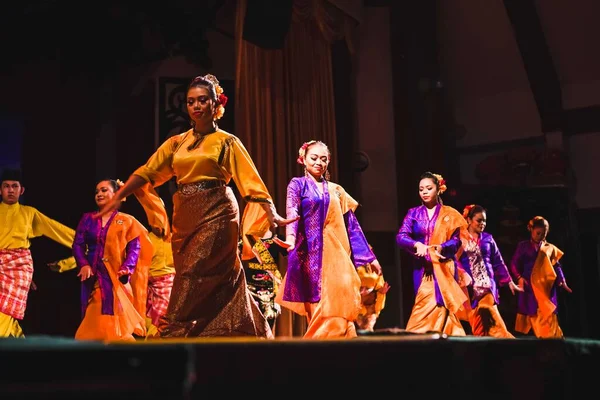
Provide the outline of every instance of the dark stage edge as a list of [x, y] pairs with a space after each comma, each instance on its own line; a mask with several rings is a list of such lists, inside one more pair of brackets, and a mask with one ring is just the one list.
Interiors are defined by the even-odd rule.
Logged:
[[596, 392], [600, 378], [596, 372], [600, 363], [600, 341], [581, 339], [546, 340], [533, 338], [501, 339], [470, 337], [446, 337], [435, 334], [409, 334], [400, 329], [362, 333], [358, 338], [347, 340], [305, 340], [297, 338], [281, 338], [273, 340], [235, 339], [202, 339], [141, 341], [129, 344], [84, 342], [47, 336], [31, 336], [25, 339], [0, 339], [0, 399], [162, 399], [194, 399], [228, 393], [248, 397], [313, 397], [310, 393], [331, 393], [357, 396], [394, 397], [445, 398], [524, 399], [566, 399]]

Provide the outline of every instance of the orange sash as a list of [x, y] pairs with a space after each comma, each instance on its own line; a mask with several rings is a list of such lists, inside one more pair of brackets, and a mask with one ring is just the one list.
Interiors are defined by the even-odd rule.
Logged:
[[[105, 256], [109, 260], [117, 260], [118, 265], [106, 266], [113, 285], [119, 303], [114, 306], [120, 308], [136, 326], [135, 333], [139, 335], [145, 334], [145, 325], [148, 273], [153, 254], [153, 247], [146, 230], [137, 219], [128, 214], [118, 213], [113, 220], [108, 230], [106, 241], [112, 245], [105, 246]], [[132, 295], [127, 292], [124, 286], [118, 279], [116, 273], [119, 269], [123, 260], [127, 243], [138, 236], [140, 240], [140, 252], [138, 261], [130, 280]], [[139, 315], [129, 309], [128, 304], [132, 304]], [[120, 230], [118, 225], [123, 226]], [[117, 314], [117, 308], [114, 313]]]
[[[433, 249], [430, 249], [429, 254], [432, 262], [434, 274], [445, 304], [446, 308], [455, 314], [464, 308], [464, 303], [468, 301], [468, 298], [456, 280], [454, 276], [456, 266], [452, 260], [449, 260], [441, 262]], [[450, 239], [452, 235], [457, 229], [466, 228], [467, 223], [463, 216], [453, 208], [448, 206], [441, 206], [432, 235], [429, 242], [430, 245], [439, 245]]]
[[551, 300], [550, 295], [557, 276], [554, 266], [558, 260], [562, 257], [564, 253], [554, 245], [544, 242], [540, 248], [535, 262], [533, 266], [530, 281], [531, 286], [538, 303], [538, 313], [541, 317], [546, 318], [552, 315], [556, 309], [556, 305]]

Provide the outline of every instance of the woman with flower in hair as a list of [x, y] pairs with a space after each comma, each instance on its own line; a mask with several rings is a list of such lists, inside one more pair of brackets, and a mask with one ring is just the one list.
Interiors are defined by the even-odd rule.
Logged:
[[[118, 341], [116, 340], [135, 341], [134, 335], [142, 337], [146, 334], [145, 320], [148, 272], [151, 261], [153, 250], [147, 231], [140, 222], [128, 214], [114, 210], [98, 218], [94, 218], [95, 212], [84, 213], [77, 227], [73, 244], [73, 254], [79, 270], [78, 275], [82, 283], [81, 292], [82, 320], [75, 335], [75, 339], [86, 340]], [[122, 182], [108, 179], [100, 181], [96, 186], [95, 200], [99, 210], [103, 211], [118, 192]]]
[[455, 264], [455, 256], [461, 245], [460, 236], [460, 228], [466, 228], [466, 221], [458, 211], [451, 207], [444, 205], [440, 196], [447, 189], [445, 181], [441, 175], [425, 172], [420, 177], [418, 190], [423, 205], [409, 209], [396, 237], [397, 244], [414, 257], [413, 270], [413, 281], [416, 297], [406, 329], [407, 331], [417, 333], [436, 332], [456, 336], [464, 336], [465, 332], [457, 315], [460, 312], [465, 312], [465, 303], [468, 299], [459, 283], [459, 269]]
[[355, 268], [369, 264], [372, 270], [381, 276], [381, 267], [370, 247], [354, 214], [358, 204], [341, 186], [329, 181], [328, 167], [330, 160], [329, 148], [322, 142], [313, 140], [301, 145], [297, 162], [305, 167], [305, 176], [293, 178], [287, 186], [286, 216], [300, 219], [287, 226], [285, 243], [288, 248], [288, 268], [282, 284], [283, 290], [278, 290], [276, 302], [300, 315], [306, 316], [308, 324], [303, 338], [351, 338], [357, 336], [355, 322], [361, 309], [361, 280]]
[[513, 281], [496, 243], [492, 235], [484, 231], [487, 223], [487, 211], [480, 205], [473, 204], [465, 207], [463, 211], [463, 215], [469, 225], [461, 231], [461, 237], [462, 247], [459, 251], [458, 258], [460, 267], [468, 274], [470, 283], [469, 287], [470, 307], [467, 318], [474, 336], [488, 336], [500, 338], [515, 338], [508, 330], [498, 309], [499, 299], [498, 285], [508, 285], [513, 295], [521, 290]]
[[567, 284], [560, 261], [563, 255], [563, 251], [545, 240], [549, 230], [549, 222], [541, 216], [536, 216], [529, 221], [528, 228], [530, 235], [530, 239], [519, 242], [516, 249], [511, 262], [511, 273], [523, 292], [518, 295], [515, 331], [527, 335], [532, 329], [535, 336], [539, 338], [563, 338], [563, 332], [559, 324], [557, 313], [557, 288], [559, 287], [571, 294], [571, 289]]
[[161, 145], [145, 164], [137, 169], [100, 215], [115, 209], [122, 200], [138, 189], [146, 190], [148, 196], [155, 196], [147, 188], [159, 186], [176, 176], [178, 189], [173, 196], [172, 236], [171, 240], [175, 271], [172, 291], [166, 314], [160, 319], [158, 329], [160, 337], [241, 336], [272, 338], [272, 333], [267, 322], [247, 288], [245, 277], [238, 252], [238, 239], [240, 235], [240, 215], [238, 203], [229, 183], [233, 179], [246, 204], [242, 220], [243, 254], [253, 254], [246, 235], [261, 237], [272, 227], [283, 226], [292, 221], [282, 217], [277, 213], [271, 197], [248, 152], [237, 137], [219, 128], [217, 122], [223, 115], [227, 99], [216, 77], [212, 75], [194, 77], [187, 88], [187, 109], [192, 127], [187, 131], [169, 138]]

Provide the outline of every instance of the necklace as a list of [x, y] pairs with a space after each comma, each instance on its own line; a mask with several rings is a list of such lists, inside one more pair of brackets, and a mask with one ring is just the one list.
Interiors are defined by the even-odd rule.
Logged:
[[212, 130], [204, 133], [198, 132], [192, 129], [192, 133], [195, 138], [194, 142], [189, 146], [187, 147], [188, 151], [191, 151], [198, 147], [206, 136], [217, 131], [218, 127], [216, 125], [212, 127]]

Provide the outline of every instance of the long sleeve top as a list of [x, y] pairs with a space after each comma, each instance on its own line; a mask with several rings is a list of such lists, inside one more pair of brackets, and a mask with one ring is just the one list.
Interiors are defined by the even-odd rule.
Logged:
[[344, 255], [340, 253], [340, 257], [349, 257], [355, 268], [367, 264], [376, 259], [353, 212], [359, 204], [337, 184], [325, 181], [318, 183], [324, 186], [322, 193], [318, 190], [317, 183], [310, 177], [296, 177], [291, 180], [287, 189], [286, 210], [288, 218], [300, 216], [299, 220], [287, 225], [286, 234], [296, 236], [295, 248], [288, 254], [288, 269], [286, 277], [286, 285], [284, 289], [284, 300], [295, 302], [318, 302], [320, 298], [324, 240], [330, 240], [331, 234], [325, 234], [326, 231], [334, 232], [336, 239], [342, 241], [350, 250], [350, 254]]
[[[468, 245], [464, 247], [459, 259], [460, 266], [469, 274], [472, 279], [475, 291], [481, 290], [482, 294], [489, 291], [493, 296], [496, 303], [499, 304], [499, 293], [498, 286], [502, 286], [508, 284], [511, 280], [510, 274], [497, 245], [492, 235], [486, 232], [482, 232], [478, 242], [472, 241]], [[475, 295], [471, 302], [474, 308], [477, 304], [479, 299]], [[480, 262], [482, 265], [475, 265]], [[480, 284], [481, 288], [476, 287]]]
[[[437, 222], [442, 205], [438, 204], [431, 220], [427, 213], [427, 208], [423, 205], [409, 209], [402, 223], [396, 236], [396, 241], [398, 246], [413, 256], [413, 282], [415, 294], [417, 292], [426, 269], [431, 269], [431, 261], [429, 256], [423, 257], [416, 257], [414, 246], [418, 241], [426, 245], [441, 245], [441, 254], [446, 258], [454, 260], [456, 253], [461, 245], [459, 229], [454, 230], [446, 241], [442, 243], [431, 243], [430, 240]], [[436, 298], [438, 304], [444, 304], [437, 280], [434, 275]]]
[[0, 249], [7, 249], [30, 248], [32, 238], [41, 236], [45, 236], [69, 248], [71, 248], [75, 234], [74, 230], [46, 216], [33, 207], [28, 206], [17, 203], [11, 205], [0, 202]]
[[[73, 253], [78, 267], [90, 266], [94, 275], [82, 282], [81, 306], [83, 315], [87, 307], [87, 301], [97, 281], [102, 294], [102, 314], [109, 315], [114, 315], [114, 302], [113, 283], [110, 277], [107, 264], [108, 258], [104, 256], [108, 246], [117, 245], [107, 239], [107, 233], [115, 218], [119, 214], [116, 210], [103, 228], [102, 219], [93, 217], [91, 212], [84, 214], [77, 227], [75, 239], [73, 243]], [[140, 238], [136, 237], [127, 242], [124, 251], [124, 259], [118, 260], [119, 266], [111, 265], [115, 274], [120, 270], [125, 270], [127, 275], [131, 275], [134, 271], [140, 254]], [[123, 225], [122, 219], [117, 219], [116, 223]]]
[[206, 135], [198, 146], [190, 150], [189, 148], [197, 139], [190, 130], [181, 134], [173, 136], [166, 140], [149, 159], [146, 164], [137, 169], [134, 174], [142, 177], [156, 187], [175, 176], [178, 184], [186, 184], [204, 180], [221, 180], [228, 184], [232, 178], [243, 198], [249, 201], [271, 201], [271, 197], [254, 164], [249, 154], [241, 142], [237, 137], [222, 130]]
[[242, 259], [252, 258], [251, 245], [248, 241], [246, 233], [261, 238], [268, 230], [270, 225], [265, 212], [259, 203], [273, 203], [271, 196], [247, 150], [237, 136], [221, 130], [205, 135], [197, 146], [193, 144], [198, 140], [191, 130], [171, 137], [164, 142], [149, 159], [146, 164], [138, 168], [134, 173], [150, 183], [154, 187], [159, 186], [175, 176], [178, 184], [187, 184], [207, 180], [220, 180], [228, 184], [232, 179], [241, 195], [247, 203], [242, 216]]

